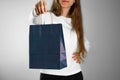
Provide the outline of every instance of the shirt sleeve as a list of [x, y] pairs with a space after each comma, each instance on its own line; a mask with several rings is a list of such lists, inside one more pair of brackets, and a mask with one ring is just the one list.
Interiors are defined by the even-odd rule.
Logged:
[[89, 52], [90, 48], [90, 44], [89, 40], [85, 37], [85, 39], [84, 44], [87, 52]]

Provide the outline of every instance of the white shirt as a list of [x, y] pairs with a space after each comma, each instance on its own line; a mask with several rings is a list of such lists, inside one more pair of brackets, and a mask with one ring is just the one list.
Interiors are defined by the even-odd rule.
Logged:
[[[49, 69], [40, 69], [40, 72], [43, 73], [47, 74], [60, 75], [64, 76], [71, 75], [75, 74], [81, 71], [81, 67], [79, 63], [76, 63], [76, 61], [74, 61], [72, 57], [74, 52], [76, 52], [77, 48], [77, 37], [76, 33], [72, 28], [71, 22], [71, 18], [67, 18], [62, 16], [55, 16], [52, 12], [50, 15], [50, 12], [47, 12], [38, 16], [34, 16], [32, 20], [33, 22], [33, 24], [53, 24], [51, 23], [56, 24], [61, 23], [62, 25], [64, 38], [66, 51], [67, 67], [64, 68], [59, 70]], [[89, 45], [89, 41], [85, 39], [85, 47], [88, 52], [90, 46]], [[52, 15], [52, 20], [51, 18]]]

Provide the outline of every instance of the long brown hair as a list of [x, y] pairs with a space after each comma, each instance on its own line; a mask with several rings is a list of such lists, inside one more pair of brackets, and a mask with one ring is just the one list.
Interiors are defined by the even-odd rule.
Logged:
[[[84, 32], [83, 27], [82, 14], [81, 9], [80, 0], [75, 0], [75, 2], [71, 7], [69, 11], [68, 16], [72, 19], [72, 23], [71, 21], [73, 29], [75, 30], [77, 35], [78, 41], [78, 46], [77, 53], [81, 54], [80, 55], [81, 60], [84, 61], [84, 59], [86, 55], [87, 52], [85, 48], [84, 41]], [[59, 2], [59, 0], [54, 0], [52, 5], [51, 10], [56, 16], [60, 16], [62, 13], [62, 8]]]

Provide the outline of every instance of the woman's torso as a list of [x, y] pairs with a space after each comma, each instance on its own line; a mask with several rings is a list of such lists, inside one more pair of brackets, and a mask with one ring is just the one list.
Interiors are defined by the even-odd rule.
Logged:
[[[71, 20], [71, 18], [67, 18], [62, 16], [56, 16], [52, 13], [49, 12], [42, 14], [42, 18], [41, 20], [41, 16], [36, 17], [33, 19], [33, 23], [38, 24], [42, 24], [40, 23], [45, 24], [52, 24], [50, 23], [56, 24], [61, 23], [62, 25], [64, 39], [66, 51], [67, 61], [67, 67], [59, 70], [47, 69], [41, 69], [40, 72], [43, 73], [47, 74], [60, 75], [70, 75], [80, 72], [81, 70], [80, 64], [73, 60], [72, 57], [74, 52], [76, 52], [77, 48], [77, 36], [75, 30], [72, 29]], [[51, 17], [52, 15], [52, 19]]]

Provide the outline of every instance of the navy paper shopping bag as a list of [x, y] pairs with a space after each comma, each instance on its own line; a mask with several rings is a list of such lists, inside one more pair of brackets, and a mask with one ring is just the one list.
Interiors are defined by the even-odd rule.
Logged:
[[64, 40], [62, 28], [62, 24], [48, 24], [44, 25], [30, 25], [29, 42], [29, 67], [33, 69], [61, 69], [67, 66], [66, 58], [66, 54]]

